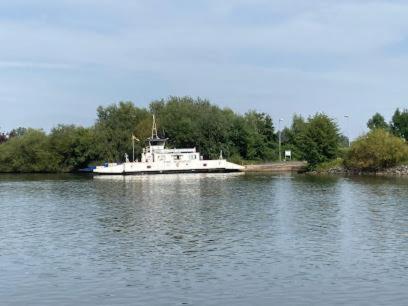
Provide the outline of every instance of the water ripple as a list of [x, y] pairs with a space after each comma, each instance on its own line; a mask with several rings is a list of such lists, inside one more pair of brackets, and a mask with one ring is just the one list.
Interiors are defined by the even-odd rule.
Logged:
[[205, 174], [199, 175], [128, 176], [98, 177], [37, 175], [29, 176], [0, 175], [0, 301], [6, 305], [262, 305], [278, 304], [303, 305], [405, 305], [408, 298], [406, 287], [408, 280], [408, 179], [396, 179], [359, 177], [353, 178], [315, 177], [291, 175], [244, 175]]

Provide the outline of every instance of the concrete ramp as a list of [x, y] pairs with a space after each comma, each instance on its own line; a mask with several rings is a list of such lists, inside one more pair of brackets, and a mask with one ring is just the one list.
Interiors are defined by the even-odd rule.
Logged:
[[290, 162], [286, 162], [268, 163], [262, 164], [246, 165], [244, 171], [247, 172], [302, 172], [306, 170], [307, 162], [301, 161], [288, 161]]

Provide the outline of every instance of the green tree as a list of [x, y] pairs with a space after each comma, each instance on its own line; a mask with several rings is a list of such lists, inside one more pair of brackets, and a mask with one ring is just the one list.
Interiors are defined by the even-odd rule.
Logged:
[[49, 142], [50, 148], [54, 155], [57, 156], [60, 161], [60, 171], [73, 171], [85, 167], [95, 159], [96, 153], [94, 150], [94, 128], [89, 128], [77, 127], [73, 125], [58, 125], [57, 127], [53, 128], [49, 137]]
[[[145, 109], [136, 107], [132, 102], [119, 102], [119, 104], [115, 104], [105, 107], [98, 107], [97, 112], [98, 117], [95, 126], [95, 155], [98, 160], [117, 161], [122, 161], [126, 152], [130, 157], [132, 153], [131, 135], [136, 133], [135, 127], [142, 121], [150, 116], [149, 112]], [[140, 152], [141, 143], [137, 143], [138, 151]]]
[[347, 167], [360, 170], [375, 171], [383, 169], [397, 165], [397, 164], [408, 160], [408, 145], [401, 138], [397, 137], [382, 129], [375, 129], [353, 142], [352, 146], [345, 159], [345, 164]]
[[338, 153], [340, 140], [339, 129], [336, 123], [326, 115], [321, 113], [319, 113], [311, 117], [309, 117], [304, 129], [299, 132], [297, 141], [297, 145], [301, 151], [302, 158], [308, 162], [310, 168], [314, 168], [317, 164], [329, 161], [336, 158]]
[[10, 138], [14, 137], [18, 137], [23, 135], [27, 132], [27, 128], [22, 127], [18, 127], [18, 128], [13, 129], [9, 132], [9, 136]]
[[340, 137], [339, 143], [341, 148], [345, 148], [349, 147], [349, 143], [350, 143], [349, 137], [343, 134], [341, 134]]
[[51, 150], [47, 136], [42, 130], [27, 129], [26, 133], [19, 137], [12, 138], [8, 141], [0, 146], [0, 172], [59, 172], [60, 170], [59, 166], [60, 160]]
[[292, 150], [292, 158], [298, 160], [303, 158], [302, 149], [302, 143], [303, 135], [306, 129], [307, 125], [306, 121], [301, 115], [295, 114], [292, 119], [292, 123], [290, 128], [284, 128], [282, 132], [282, 143], [284, 150]]
[[382, 115], [378, 113], [375, 113], [372, 118], [369, 119], [367, 123], [367, 127], [371, 130], [379, 128], [384, 129], [388, 129], [388, 125]]
[[197, 147], [204, 156], [212, 158], [218, 157], [221, 150], [228, 156], [230, 150], [228, 136], [233, 121], [229, 119], [234, 117], [232, 111], [225, 109], [221, 109], [217, 106], [210, 104], [209, 100], [195, 99], [188, 97], [171, 97], [166, 100], [155, 101], [150, 104], [150, 108], [151, 112], [156, 114], [159, 119], [158, 125], [161, 132], [165, 134], [169, 139], [169, 145], [176, 147]]
[[274, 128], [273, 122], [270, 116], [265, 113], [259, 113], [255, 111], [250, 111], [245, 114], [244, 118], [247, 125], [247, 137], [246, 141], [247, 145], [247, 153], [245, 158], [251, 160], [274, 160], [278, 158], [277, 153], [277, 138], [275, 133]]
[[259, 113], [251, 111], [242, 116], [227, 108], [223, 109], [210, 103], [209, 101], [198, 98], [194, 99], [190, 97], [171, 97], [166, 100], [153, 101], [150, 105], [150, 111], [155, 114], [159, 119], [159, 130], [165, 133], [165, 136], [169, 138], [169, 145], [177, 147], [190, 147], [194, 146], [207, 158], [217, 158], [222, 150], [225, 157], [241, 158], [255, 160], [276, 159], [276, 137], [271, 117], [264, 113]]
[[391, 127], [391, 129], [394, 134], [395, 135], [404, 138], [407, 142], [408, 140], [408, 109], [404, 109], [404, 110], [397, 109], [394, 114], [392, 118]]

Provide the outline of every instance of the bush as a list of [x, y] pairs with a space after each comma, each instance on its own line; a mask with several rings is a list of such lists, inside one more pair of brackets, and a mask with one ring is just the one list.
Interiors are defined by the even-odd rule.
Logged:
[[324, 172], [331, 169], [336, 168], [340, 168], [344, 166], [344, 161], [342, 158], [338, 158], [327, 162], [322, 163], [316, 166], [316, 171], [319, 172]]
[[397, 137], [382, 129], [376, 129], [371, 131], [358, 139], [353, 143], [346, 157], [345, 162], [346, 167], [354, 169], [370, 171], [375, 171], [391, 167], [408, 160], [408, 146], [403, 139]]

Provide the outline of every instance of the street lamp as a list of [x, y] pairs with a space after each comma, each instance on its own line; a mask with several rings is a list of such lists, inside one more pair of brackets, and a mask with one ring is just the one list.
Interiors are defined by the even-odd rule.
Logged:
[[278, 125], [279, 135], [279, 161], [282, 161], [281, 154], [281, 128], [280, 124], [281, 126], [281, 121], [283, 121], [282, 117], [281, 119], [280, 117]]

